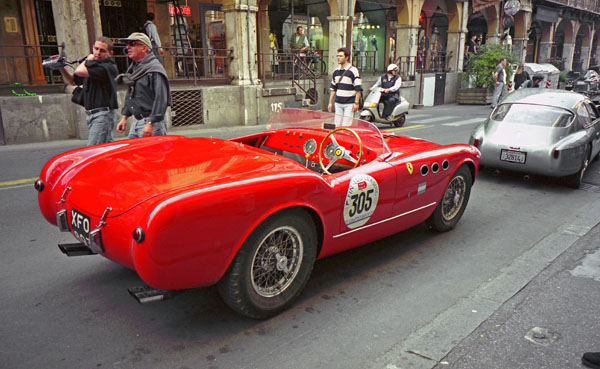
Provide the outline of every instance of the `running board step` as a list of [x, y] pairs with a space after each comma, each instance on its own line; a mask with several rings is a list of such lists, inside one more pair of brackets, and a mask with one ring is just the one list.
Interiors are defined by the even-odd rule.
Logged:
[[58, 244], [59, 249], [65, 254], [70, 257], [74, 256], [95, 255], [96, 253], [89, 248], [89, 247], [82, 243], [69, 243], [67, 244]]
[[166, 300], [174, 297], [180, 293], [179, 291], [165, 290], [155, 289], [151, 287], [147, 286], [141, 286], [139, 287], [133, 287], [128, 289], [129, 292], [140, 304], [144, 304], [153, 302]]

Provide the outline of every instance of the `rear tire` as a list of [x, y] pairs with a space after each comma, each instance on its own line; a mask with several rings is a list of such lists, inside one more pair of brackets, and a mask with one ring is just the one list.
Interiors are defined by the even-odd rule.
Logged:
[[241, 247], [225, 275], [218, 284], [220, 295], [227, 305], [242, 315], [256, 319], [264, 319], [277, 314], [288, 307], [301, 293], [312, 271], [317, 252], [317, 238], [315, 224], [304, 210], [288, 210], [269, 217], [255, 229]]
[[429, 228], [438, 232], [444, 232], [453, 229], [462, 216], [467, 205], [470, 195], [472, 183], [472, 176], [470, 171], [466, 164], [462, 164], [454, 173], [440, 202], [430, 217], [425, 221]]
[[565, 177], [566, 185], [569, 187], [577, 189], [580, 185], [584, 175], [589, 165], [590, 161], [591, 147], [588, 145], [586, 149], [582, 163], [580, 168], [578, 172], [572, 175]]

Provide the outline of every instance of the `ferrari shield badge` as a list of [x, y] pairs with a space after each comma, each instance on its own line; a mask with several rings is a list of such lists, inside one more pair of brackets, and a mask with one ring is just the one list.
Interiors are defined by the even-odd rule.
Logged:
[[360, 174], [351, 179], [345, 201], [344, 210], [344, 221], [348, 228], [352, 229], [366, 224], [374, 212], [378, 203], [379, 191], [378, 184], [374, 178], [368, 175]]
[[411, 164], [410, 162], [406, 164], [407, 169], [410, 175], [411, 174], [413, 173], [413, 169], [412, 162]]

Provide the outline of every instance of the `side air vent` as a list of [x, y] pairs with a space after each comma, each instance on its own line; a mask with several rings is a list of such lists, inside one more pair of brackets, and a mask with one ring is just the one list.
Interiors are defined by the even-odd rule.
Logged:
[[420, 169], [421, 174], [422, 176], [426, 176], [427, 175], [429, 171], [429, 167], [426, 165], [422, 165]]

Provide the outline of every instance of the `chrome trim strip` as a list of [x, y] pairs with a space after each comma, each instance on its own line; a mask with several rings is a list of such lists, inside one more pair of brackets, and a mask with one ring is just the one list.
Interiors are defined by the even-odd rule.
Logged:
[[389, 221], [393, 220], [400, 217], [416, 212], [432, 206], [438, 204], [435, 202], [433, 202], [429, 204], [412, 210], [392, 217], [383, 220], [370, 224], [354, 229], [350, 231], [333, 236], [333, 238], [336, 238], [344, 236], [355, 232], [361, 230]]
[[67, 210], [65, 209], [61, 209], [63, 210], [59, 210], [56, 214], [57, 225], [60, 231], [63, 232], [70, 232], [68, 224]]

